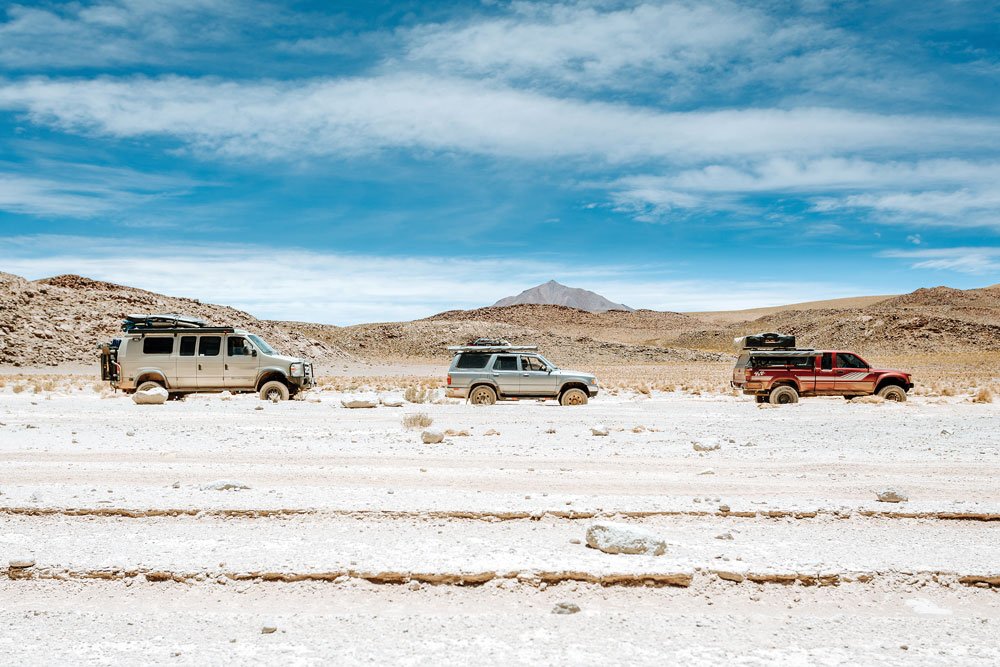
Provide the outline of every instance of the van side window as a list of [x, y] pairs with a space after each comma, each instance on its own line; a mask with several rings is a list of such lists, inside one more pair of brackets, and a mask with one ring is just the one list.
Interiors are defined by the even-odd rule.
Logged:
[[827, 352], [822, 354], [821, 369], [824, 370], [832, 370], [833, 366], [832, 357], [832, 353]]
[[195, 356], [196, 340], [196, 336], [182, 336], [181, 338], [179, 354], [181, 356]]
[[494, 365], [494, 370], [514, 371], [518, 371], [517, 357], [512, 355], [505, 355], [501, 356], [498, 356]]
[[173, 347], [173, 337], [146, 337], [143, 341], [143, 354], [150, 355], [168, 355], [172, 353]]
[[218, 356], [221, 348], [221, 336], [202, 336], [199, 345], [199, 356]]

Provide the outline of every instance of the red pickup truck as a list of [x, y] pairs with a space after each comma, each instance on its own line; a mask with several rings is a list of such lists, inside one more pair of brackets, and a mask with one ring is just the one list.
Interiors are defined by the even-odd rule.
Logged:
[[855, 397], [874, 394], [891, 401], [905, 401], [909, 390], [913, 387], [912, 376], [904, 371], [872, 368], [870, 364], [854, 352], [804, 349], [743, 350], [737, 360], [733, 373], [732, 385], [742, 390], [744, 394], [755, 396], [758, 403], [786, 404], [797, 402], [800, 396], [843, 396], [849, 400]]

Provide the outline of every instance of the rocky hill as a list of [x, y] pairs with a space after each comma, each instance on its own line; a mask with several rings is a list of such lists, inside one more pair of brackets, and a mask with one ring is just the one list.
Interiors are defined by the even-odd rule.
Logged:
[[309, 338], [298, 331], [256, 318], [244, 312], [225, 306], [206, 304], [191, 299], [170, 297], [134, 288], [68, 275], [33, 281], [0, 272], [0, 364], [19, 366], [47, 366], [76, 363], [95, 363], [95, 346], [120, 334], [121, 319], [129, 313], [176, 312], [201, 318], [212, 324], [242, 327], [260, 333], [282, 352], [323, 360], [348, 358], [342, 350], [326, 342]]
[[502, 298], [493, 305], [497, 307], [530, 304], [564, 306], [590, 312], [629, 311], [634, 310], [623, 304], [613, 302], [597, 293], [585, 289], [568, 287], [552, 280], [524, 291], [517, 295]]

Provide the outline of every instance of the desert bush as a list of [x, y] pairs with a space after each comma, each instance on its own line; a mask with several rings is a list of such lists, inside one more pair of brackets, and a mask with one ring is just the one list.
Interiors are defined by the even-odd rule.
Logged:
[[973, 399], [974, 403], [993, 403], [993, 395], [989, 388], [985, 387], [980, 388]]
[[432, 398], [433, 391], [427, 388], [419, 386], [409, 386], [404, 392], [404, 399], [408, 402], [416, 404], [422, 404], [427, 402]]
[[432, 425], [433, 419], [425, 413], [412, 413], [403, 417], [402, 422], [403, 426], [410, 429], [426, 428]]
[[22, 393], [26, 388], [25, 384], [17, 383], [19, 384], [15, 384], [12, 388], [13, 393]]

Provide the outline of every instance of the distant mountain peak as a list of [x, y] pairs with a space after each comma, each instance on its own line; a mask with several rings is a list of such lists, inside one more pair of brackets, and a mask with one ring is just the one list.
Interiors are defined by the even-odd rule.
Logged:
[[542, 284], [526, 290], [515, 296], [511, 296], [498, 300], [493, 306], [504, 306], [528, 304], [551, 305], [565, 306], [591, 312], [605, 312], [613, 310], [624, 311], [633, 311], [634, 309], [623, 304], [613, 302], [599, 294], [585, 289], [569, 287], [554, 280], [550, 280]]

